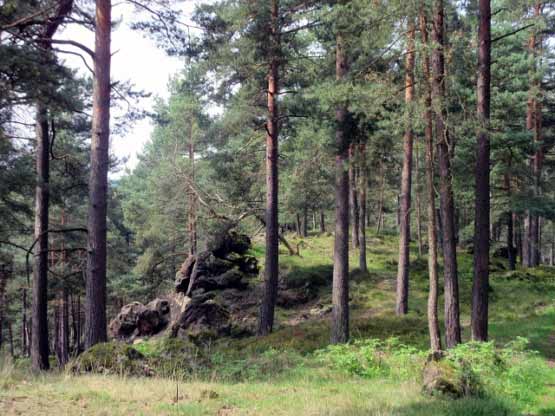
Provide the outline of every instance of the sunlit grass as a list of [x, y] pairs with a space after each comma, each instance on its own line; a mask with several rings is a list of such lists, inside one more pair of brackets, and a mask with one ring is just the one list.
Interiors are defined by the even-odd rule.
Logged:
[[[38, 378], [10, 361], [2, 363], [0, 370], [0, 414], [61, 414], [147, 415], [154, 414], [177, 415], [409, 415], [555, 415], [555, 368], [551, 378], [538, 369], [538, 380], [546, 389], [534, 403], [518, 402], [501, 395], [451, 400], [426, 397], [422, 394], [418, 370], [412, 369], [411, 377], [401, 380], [382, 375], [368, 379], [330, 368], [319, 361], [315, 352], [328, 346], [330, 330], [329, 315], [315, 316], [295, 324], [288, 324], [288, 320], [304, 311], [302, 306], [296, 309], [278, 308], [276, 331], [267, 337], [226, 340], [210, 346], [208, 354], [212, 365], [179, 381], [168, 378], [136, 378], [96, 375], [77, 376], [66, 373], [52, 373]], [[367, 246], [368, 274], [359, 273], [357, 251], [351, 251], [351, 332], [353, 340], [394, 338], [418, 352], [414, 359], [421, 360], [428, 347], [426, 312], [428, 281], [426, 258], [418, 258], [415, 244], [411, 246], [411, 276], [409, 306], [410, 313], [401, 319], [394, 314], [398, 240], [392, 235], [376, 236], [370, 231]], [[490, 304], [490, 336], [500, 348], [520, 336], [530, 340], [529, 348], [540, 353], [522, 365], [545, 369], [547, 361], [555, 359], [555, 269], [544, 267], [528, 271], [526, 276], [508, 274], [503, 269], [503, 260], [495, 259], [500, 270], [492, 273]], [[331, 304], [331, 282], [333, 236], [325, 234], [302, 239], [288, 234], [289, 243], [299, 248], [300, 256], [290, 256], [283, 247], [280, 252], [280, 274], [293, 286], [318, 282], [318, 298], [314, 301], [323, 306]], [[461, 250], [458, 254], [462, 319], [465, 341], [469, 333], [470, 293], [472, 281], [472, 256]], [[137, 347], [148, 356], [157, 357], [160, 339], [141, 344]], [[264, 247], [256, 240], [251, 254], [263, 261]]]

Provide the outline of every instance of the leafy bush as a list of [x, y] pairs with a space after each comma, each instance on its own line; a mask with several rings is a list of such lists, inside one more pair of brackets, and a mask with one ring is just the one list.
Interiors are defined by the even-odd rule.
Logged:
[[[480, 396], [509, 401], [522, 410], [527, 410], [539, 402], [546, 393], [546, 385], [553, 382], [554, 374], [537, 352], [527, 350], [528, 340], [520, 336], [503, 348], [496, 348], [494, 342], [471, 342], [460, 344], [446, 353], [445, 358], [452, 366], [457, 373], [457, 377], [464, 381], [465, 385], [472, 386], [472, 390], [466, 393], [475, 396]], [[390, 338], [384, 341], [376, 339], [359, 340], [346, 344], [331, 345], [316, 352], [315, 356], [321, 363], [338, 371], [368, 379], [385, 378], [397, 381], [420, 380], [422, 370], [427, 352], [403, 344], [396, 338]]]
[[483, 343], [473, 342], [461, 344], [449, 351], [448, 359], [460, 367], [460, 371], [472, 371], [483, 386], [484, 394], [494, 397], [506, 397], [513, 401], [520, 407], [524, 409], [534, 405], [546, 392], [546, 385], [553, 376], [552, 371], [536, 351], [527, 350], [528, 340], [522, 337], [518, 337], [501, 349], [496, 349], [493, 341]]
[[425, 353], [420, 351], [413, 347], [405, 345], [399, 342], [398, 338], [393, 337], [384, 341], [376, 339], [357, 340], [349, 344], [343, 344], [331, 345], [314, 353], [320, 362], [340, 371], [366, 378], [386, 377], [399, 380], [413, 379], [419, 377], [419, 372], [422, 366]]

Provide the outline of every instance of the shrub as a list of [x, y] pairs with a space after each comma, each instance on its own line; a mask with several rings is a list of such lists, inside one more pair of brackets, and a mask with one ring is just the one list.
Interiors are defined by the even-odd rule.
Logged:
[[384, 341], [376, 339], [358, 340], [348, 344], [331, 345], [315, 353], [316, 357], [323, 363], [337, 370], [365, 378], [388, 377], [393, 379], [404, 380], [416, 378], [423, 363], [424, 354], [415, 348], [401, 344], [397, 338], [390, 338]]

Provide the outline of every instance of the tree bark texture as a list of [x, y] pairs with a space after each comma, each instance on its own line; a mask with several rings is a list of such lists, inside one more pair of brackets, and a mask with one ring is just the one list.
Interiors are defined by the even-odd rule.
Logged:
[[[431, 84], [430, 61], [428, 52], [424, 50], [422, 61], [423, 74], [425, 81], [425, 111], [424, 116], [425, 120], [425, 168], [427, 199], [427, 207], [428, 256], [429, 288], [427, 308], [427, 315], [430, 340], [430, 344], [432, 351], [437, 351], [441, 350], [441, 339], [438, 314], [439, 279], [438, 274], [438, 249], [434, 181], [434, 152], [433, 119], [431, 92]], [[422, 42], [425, 46], [429, 46], [428, 35], [427, 18], [423, 9], [421, 9], [419, 19]]]
[[111, 31], [111, 0], [96, 0], [95, 54], [94, 65], [92, 138], [91, 143], [91, 162], [89, 186], [88, 233], [88, 247], [86, 291], [85, 348], [89, 348], [96, 344], [107, 341], [106, 298], [106, 256], [108, 179], [109, 158], [110, 116], [110, 77], [111, 55], [110, 51]]
[[475, 191], [474, 274], [472, 294], [471, 329], [472, 340], [486, 341], [488, 337], [488, 301], [489, 279], [489, 253], [490, 243], [489, 238], [490, 216], [490, 143], [489, 132], [490, 106], [491, 60], [491, 9], [490, 0], [479, 0], [478, 39], [477, 109], [478, 127], [476, 154], [475, 176], [476, 184]]
[[278, 220], [278, 146], [279, 128], [278, 124], [279, 118], [277, 99], [279, 92], [279, 64], [280, 46], [279, 5], [278, 0], [272, 0], [269, 32], [272, 49], [268, 74], [267, 106], [268, 110], [267, 120], [266, 151], [266, 244], [263, 299], [261, 303], [258, 335], [266, 335], [272, 332], [274, 323], [274, 312], [277, 294], [278, 284], [279, 227]]
[[[331, 343], [340, 343], [347, 342], [349, 338], [349, 308], [348, 301], [349, 281], [349, 203], [349, 146], [348, 111], [346, 103], [338, 103], [335, 111], [336, 131], [335, 183], [335, 227], [334, 250], [334, 261], [332, 291], [332, 301], [333, 307], [332, 312]], [[339, 83], [346, 77], [348, 65], [343, 35], [339, 32], [336, 37], [336, 79]]]
[[461, 334], [459, 304], [459, 296], [454, 216], [455, 218], [454, 200], [452, 186], [450, 145], [448, 128], [446, 123], [445, 88], [444, 45], [444, 7], [443, 0], [434, 0], [434, 13], [432, 29], [432, 39], [434, 46], [432, 52], [431, 66], [432, 70], [432, 108], [435, 109], [434, 114], [438, 153], [440, 184], [440, 203], [444, 266], [445, 323], [446, 343], [448, 348], [453, 347], [461, 342]]
[[409, 22], [407, 33], [407, 49], [405, 65], [405, 102], [407, 109], [407, 118], [403, 142], [403, 164], [401, 178], [400, 211], [399, 224], [400, 235], [399, 236], [399, 250], [396, 298], [396, 315], [403, 315], [408, 314], [409, 281], [410, 245], [410, 220], [413, 154], [413, 145], [414, 137], [412, 121], [412, 108], [414, 97], [414, 76], [415, 54], [414, 48], [415, 28], [413, 22]]

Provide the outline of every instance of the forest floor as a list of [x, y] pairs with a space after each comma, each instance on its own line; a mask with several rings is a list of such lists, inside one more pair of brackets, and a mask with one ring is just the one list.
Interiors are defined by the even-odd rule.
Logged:
[[[205, 347], [211, 363], [210, 367], [179, 379], [157, 377], [145, 378], [111, 375], [73, 375], [66, 371], [37, 376], [30, 375], [24, 361], [0, 363], [0, 414], [15, 415], [274, 415], [390, 415], [454, 416], [461, 415], [555, 415], [555, 268], [542, 267], [526, 271], [508, 272], [505, 259], [493, 258], [490, 301], [490, 335], [493, 343], [482, 346], [463, 346], [455, 353], [471, 364], [483, 387], [482, 395], [455, 400], [422, 394], [421, 370], [427, 354], [428, 334], [426, 316], [427, 282], [427, 260], [417, 256], [416, 248], [412, 246], [409, 315], [401, 318], [394, 315], [397, 237], [370, 235], [368, 243], [368, 275], [352, 267], [351, 282], [351, 331], [353, 342], [347, 346], [329, 347], [329, 315], [325, 313], [331, 302], [330, 284], [322, 285], [316, 298], [307, 304], [293, 308], [277, 308], [277, 330], [266, 338], [226, 339]], [[301, 257], [281, 254], [280, 265], [283, 275], [290, 279], [306, 280], [321, 279], [330, 282], [332, 269], [332, 235], [322, 235], [301, 239], [290, 237], [293, 244], [299, 244]], [[469, 309], [472, 273], [472, 256], [462, 250], [459, 254], [461, 309], [465, 341], [469, 336]], [[158, 340], [150, 340], [139, 347], [143, 353], [156, 349]], [[252, 251], [258, 258], [263, 258], [263, 246], [256, 245]], [[353, 252], [351, 264], [359, 264]]]

